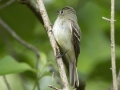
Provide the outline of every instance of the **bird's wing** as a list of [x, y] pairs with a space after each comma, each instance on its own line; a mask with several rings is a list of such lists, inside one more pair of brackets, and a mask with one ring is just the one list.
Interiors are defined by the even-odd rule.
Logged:
[[[71, 31], [73, 38], [72, 42], [73, 42], [75, 53], [76, 59], [76, 61], [80, 52], [80, 42], [81, 34], [80, 29], [77, 23], [72, 20], [70, 20], [71, 22]], [[76, 63], [77, 65], [77, 60]]]

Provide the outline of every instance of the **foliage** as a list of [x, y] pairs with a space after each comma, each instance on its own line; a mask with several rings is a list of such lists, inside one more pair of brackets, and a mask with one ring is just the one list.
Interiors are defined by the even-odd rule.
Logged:
[[1, 70], [0, 75], [4, 75], [14, 73], [18, 73], [23, 72], [27, 70], [30, 70], [35, 72], [35, 70], [31, 68], [28, 64], [24, 63], [19, 63], [15, 61], [12, 57], [8, 56], [5, 57], [0, 60], [0, 72]]

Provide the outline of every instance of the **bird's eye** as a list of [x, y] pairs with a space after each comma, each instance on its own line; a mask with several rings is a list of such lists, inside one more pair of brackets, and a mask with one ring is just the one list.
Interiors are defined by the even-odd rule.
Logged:
[[61, 10], [60, 13], [61, 15], [63, 12], [63, 10]]

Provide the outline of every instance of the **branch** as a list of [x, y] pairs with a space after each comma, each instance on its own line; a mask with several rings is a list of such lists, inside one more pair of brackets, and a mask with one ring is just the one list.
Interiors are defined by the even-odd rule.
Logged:
[[4, 4], [0, 6], [0, 9], [2, 9], [8, 6], [14, 2], [16, 0], [11, 0], [9, 1], [8, 1]]
[[6, 78], [6, 76], [3, 76], [4, 81], [8, 89], [9, 90], [11, 90], [10, 86]]
[[102, 19], [103, 19], [110, 22], [110, 19], [106, 18], [107, 17], [102, 17]]
[[117, 84], [118, 86], [117, 82], [116, 73], [116, 63], [115, 50], [115, 44], [114, 31], [115, 31], [114, 28], [114, 20], [115, 22], [114, 17], [114, 6], [115, 8], [114, 4], [115, 6], [115, 1], [113, 0], [111, 0], [111, 19], [108, 19], [104, 17], [101, 17], [105, 20], [110, 21], [111, 33], [111, 61], [112, 69], [111, 67], [112, 71], [113, 83], [113, 90], [118, 90]]
[[[119, 70], [117, 78], [117, 84], [118, 90], [120, 90], [120, 70]], [[109, 90], [115, 90], [113, 88], [113, 84], [112, 84]]]
[[55, 90], [62, 90], [60, 89], [59, 89], [51, 85], [48, 85], [49, 87]]
[[54, 74], [57, 84], [59, 84], [62, 88], [63, 86], [63, 84], [61, 82], [58, 74], [52, 65], [50, 63], [49, 68], [51, 73], [55, 72], [54, 73]]
[[110, 19], [111, 27], [111, 59], [112, 69], [113, 83], [113, 90], [118, 90], [117, 84], [116, 73], [116, 64], [115, 51], [115, 45], [114, 32], [114, 3], [115, 5], [114, 0], [111, 0], [111, 21]]
[[[105, 18], [107, 17], [102, 17], [102, 19], [103, 19], [110, 22], [111, 19]], [[114, 21], [116, 21], [115, 19]]]
[[[5, 29], [6, 30], [12, 35], [14, 39], [15, 39], [21, 44], [27, 48], [33, 51], [36, 55], [36, 63], [35, 67], [38, 71], [38, 63], [39, 65], [38, 61], [39, 63], [40, 54], [39, 50], [33, 46], [22, 39], [13, 31], [15, 30], [12, 30], [0, 17], [0, 23]], [[40, 90], [39, 83], [38, 85], [38, 90]], [[36, 75], [37, 79], [38, 77], [38, 72]]]
[[117, 78], [118, 90], [120, 90], [120, 69], [117, 77]]
[[55, 57], [56, 57], [56, 61], [58, 66], [59, 71], [62, 82], [63, 86], [64, 84], [63, 90], [69, 90], [69, 86], [66, 75], [64, 67], [63, 62], [61, 57], [58, 58], [59, 54], [60, 56], [60, 51], [58, 46], [53, 35], [52, 30], [52, 26], [49, 19], [44, 5], [42, 0], [37, 0], [38, 2], [39, 7], [41, 15], [43, 19], [44, 25], [45, 27], [50, 40], [51, 45], [53, 49]]
[[4, 30], [0, 29], [0, 35], [3, 41], [6, 46], [7, 49], [11, 56], [12, 55], [15, 59], [16, 57], [16, 53], [14, 49], [13, 50], [13, 46], [12, 46], [8, 36]]

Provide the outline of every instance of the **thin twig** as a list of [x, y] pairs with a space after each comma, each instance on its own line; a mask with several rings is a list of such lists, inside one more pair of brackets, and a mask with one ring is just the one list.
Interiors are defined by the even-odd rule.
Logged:
[[6, 32], [7, 31], [5, 31], [1, 29], [0, 30], [0, 37], [1, 37], [3, 41], [6, 46], [7, 49], [10, 54], [11, 55], [15, 58], [17, 58], [16, 55], [17, 54], [14, 49], [12, 45]]
[[60, 89], [59, 89], [51, 85], [48, 85], [49, 87], [55, 90], [62, 90]]
[[103, 19], [110, 22], [110, 19], [106, 18], [107, 17], [102, 17], [102, 19]]
[[57, 84], [59, 84], [62, 88], [63, 86], [61, 82], [58, 74], [52, 65], [49, 65], [50, 72], [53, 73], [54, 71], [54, 75], [56, 82], [57, 80]]
[[40, 11], [44, 24], [45, 27], [47, 31], [48, 37], [49, 35], [50, 42], [54, 52], [54, 54], [56, 58], [56, 60], [58, 67], [60, 75], [63, 85], [64, 85], [63, 90], [69, 90], [69, 86], [66, 75], [63, 63], [61, 56], [59, 59], [58, 57], [60, 54], [59, 48], [56, 42], [52, 32], [52, 26], [49, 19], [44, 5], [42, 0], [37, 0], [38, 2], [39, 7]]
[[114, 31], [114, 4], [115, 6], [114, 0], [111, 0], [111, 18], [110, 22], [111, 26], [111, 59], [112, 69], [113, 83], [113, 90], [118, 90], [117, 84], [116, 71], [116, 63], [115, 50], [115, 44]]
[[[103, 19], [110, 22], [112, 20], [105, 17], [102, 17], [102, 19]], [[114, 21], [116, 21], [115, 19]]]
[[8, 1], [4, 4], [0, 6], [0, 9], [2, 9], [8, 6], [14, 2], [16, 0], [10, 0]]
[[11, 90], [10, 86], [7, 80], [5, 75], [4, 74], [3, 78], [8, 90]]
[[[12, 30], [0, 17], [0, 23], [5, 29], [6, 30], [12, 35], [14, 39], [15, 39], [21, 44], [27, 48], [33, 51], [36, 55], [36, 63], [35, 67], [38, 71], [38, 63], [39, 65], [38, 61], [39, 63], [40, 54], [39, 50], [35, 47], [25, 41], [17, 35], [14, 31], [15, 30]], [[38, 83], [38, 90], [40, 90], [39, 81]], [[38, 79], [38, 72], [36, 76]]]

